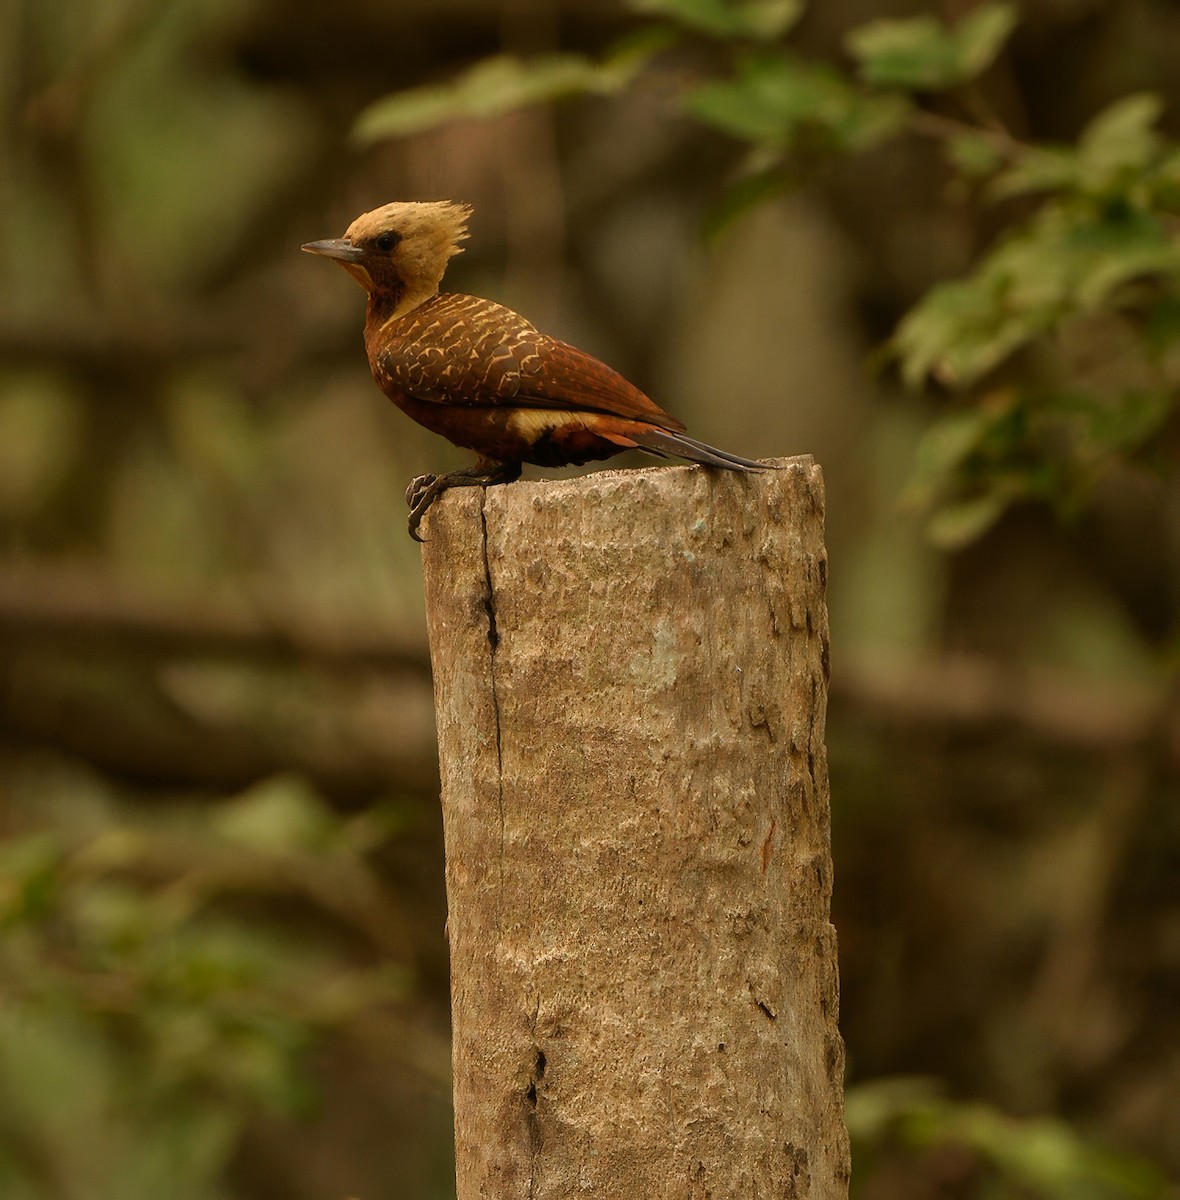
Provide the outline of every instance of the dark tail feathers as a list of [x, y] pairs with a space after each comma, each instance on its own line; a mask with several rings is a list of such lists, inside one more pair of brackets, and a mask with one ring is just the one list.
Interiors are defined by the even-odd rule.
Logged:
[[653, 428], [640, 431], [628, 431], [628, 435], [644, 450], [662, 456], [676, 456], [698, 463], [722, 469], [749, 472], [769, 470], [769, 465], [728, 453], [680, 433]]

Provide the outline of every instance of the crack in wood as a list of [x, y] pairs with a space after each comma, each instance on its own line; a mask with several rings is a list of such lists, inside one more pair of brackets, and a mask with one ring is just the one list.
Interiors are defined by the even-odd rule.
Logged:
[[505, 850], [506, 828], [503, 769], [501, 711], [497, 683], [496, 660], [500, 638], [495, 607], [495, 598], [490, 563], [486, 506], [487, 488], [481, 490], [480, 514], [481, 530], [481, 543], [485, 590], [483, 605], [488, 620], [487, 637], [489, 648], [489, 672], [494, 725], [497, 776], [496, 781], [500, 832], [499, 873], [499, 893], [497, 909], [497, 925], [501, 920], [505, 875]]

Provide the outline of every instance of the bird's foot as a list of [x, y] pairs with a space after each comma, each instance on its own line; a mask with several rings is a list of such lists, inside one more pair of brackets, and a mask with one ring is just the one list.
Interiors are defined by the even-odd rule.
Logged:
[[425, 475], [415, 478], [408, 487], [406, 497], [410, 510], [408, 525], [409, 534], [415, 541], [422, 542], [426, 540], [419, 534], [419, 526], [427, 510], [443, 492], [453, 487], [472, 486], [483, 486], [511, 482], [519, 478], [522, 469], [520, 463], [482, 461], [472, 467], [455, 471], [441, 476]]
[[408, 485], [405, 495], [407, 505], [412, 509], [425, 491], [437, 480], [438, 476], [431, 474], [424, 474], [416, 477]]

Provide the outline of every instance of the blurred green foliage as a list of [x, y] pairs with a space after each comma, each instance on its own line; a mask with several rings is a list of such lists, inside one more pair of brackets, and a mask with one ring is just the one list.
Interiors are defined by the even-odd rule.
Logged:
[[953, 27], [930, 15], [903, 19], [877, 19], [848, 33], [846, 45], [857, 61], [862, 79], [870, 85], [916, 92], [941, 90], [967, 84], [992, 64], [1018, 20], [1018, 9], [1012, 4], [982, 4], [967, 11]]
[[353, 135], [360, 144], [422, 131], [456, 118], [491, 118], [523, 106], [587, 92], [610, 94], [626, 88], [651, 51], [663, 38], [648, 38], [640, 42], [627, 41], [601, 63], [573, 53], [538, 56], [526, 62], [504, 54], [486, 60], [450, 82], [411, 89], [375, 102], [358, 116]]
[[1088, 1142], [1063, 1122], [1046, 1119], [1016, 1119], [984, 1104], [951, 1100], [930, 1080], [894, 1078], [850, 1088], [846, 1098], [846, 1117], [854, 1148], [854, 1172], [872, 1173], [874, 1160], [900, 1149], [919, 1155], [912, 1169], [916, 1178], [925, 1172], [923, 1160], [935, 1153], [956, 1153], [977, 1175], [973, 1194], [994, 1200], [1016, 1200], [1031, 1196], [1060, 1200], [1150, 1200], [1166, 1195], [1166, 1179], [1149, 1165], [1128, 1155], [1112, 1153]]
[[774, 41], [786, 35], [803, 15], [804, 6], [801, 0], [634, 0], [633, 10], [643, 15], [669, 18], [692, 30], [722, 39], [748, 39], [758, 41]]
[[688, 111], [707, 125], [753, 144], [758, 150], [751, 163], [778, 162], [786, 149], [819, 142], [826, 150], [853, 151], [868, 147], [896, 130], [904, 115], [904, 106], [891, 97], [866, 96], [837, 71], [825, 65], [806, 62], [788, 54], [763, 52], [743, 53], [735, 64], [733, 76], [694, 87], [684, 100]]
[[[0, 841], [0, 1193], [15, 1200], [60, 1196], [217, 1198], [245, 1124], [260, 1108], [284, 1117], [306, 1115], [316, 1103], [306, 1057], [316, 1040], [346, 1029], [406, 998], [412, 980], [393, 960], [342, 953], [340, 930], [367, 933], [397, 905], [373, 872], [368, 858], [398, 829], [394, 807], [340, 819], [298, 778], [275, 778], [229, 800], [136, 816], [97, 779], [60, 771], [51, 785], [45, 773], [11, 788], [10, 803], [36, 805], [44, 820], [38, 832]], [[291, 928], [292, 904], [306, 910], [298, 929]]]

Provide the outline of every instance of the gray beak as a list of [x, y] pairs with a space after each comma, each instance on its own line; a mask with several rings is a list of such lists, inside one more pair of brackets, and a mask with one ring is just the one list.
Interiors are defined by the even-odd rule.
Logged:
[[363, 256], [363, 250], [345, 238], [316, 241], [303, 244], [301, 249], [306, 252], [346, 262], [358, 262]]

